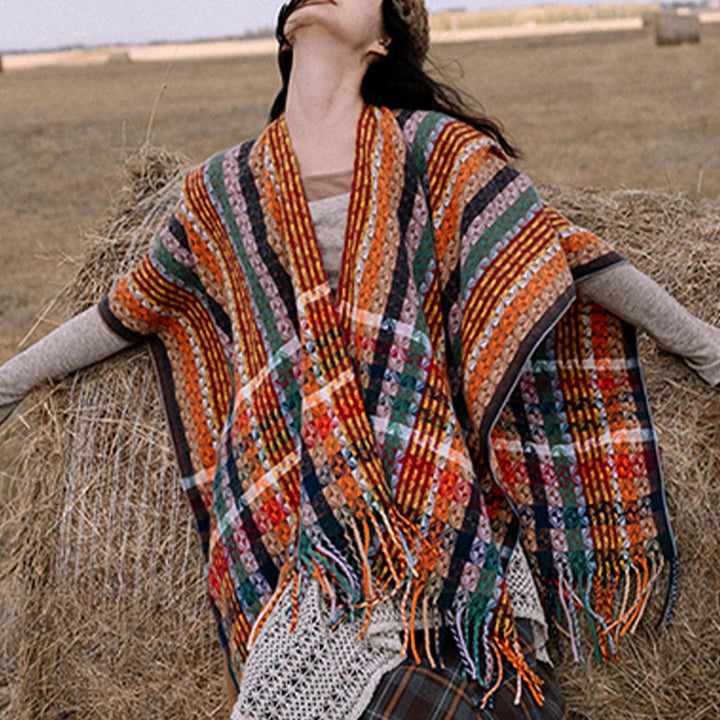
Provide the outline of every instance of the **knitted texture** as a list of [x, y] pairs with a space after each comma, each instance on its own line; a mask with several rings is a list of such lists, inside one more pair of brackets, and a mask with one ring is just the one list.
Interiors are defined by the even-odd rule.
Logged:
[[507, 579], [508, 592], [511, 600], [514, 618], [529, 621], [533, 632], [533, 644], [536, 658], [544, 662], [550, 662], [547, 646], [548, 638], [548, 628], [536, 586], [524, 551], [520, 546], [514, 554], [508, 568]]
[[232, 720], [356, 720], [370, 701], [382, 675], [397, 666], [403, 660], [401, 636], [403, 627], [400, 615], [391, 601], [380, 604], [375, 610], [364, 635], [359, 639], [363, 623], [345, 623], [330, 629], [332, 612], [325, 602], [320, 584], [312, 580], [294, 622], [291, 613], [281, 610], [291, 605], [292, 586], [286, 588], [276, 608], [260, 631], [244, 668], [239, 696], [232, 714]]
[[[328, 281], [332, 291], [336, 291], [340, 270], [342, 249], [344, 240], [343, 232], [346, 226], [349, 201], [349, 194], [341, 194], [308, 203], [319, 244], [328, 276]], [[517, 618], [524, 618], [531, 622], [536, 641], [535, 648], [538, 659], [549, 662], [546, 646], [548, 635], [547, 625], [530, 569], [522, 548], [518, 548], [513, 556], [508, 569], [507, 578], [508, 591], [512, 604], [513, 615]], [[603, 276], [611, 276], [615, 269], [624, 266], [620, 264], [602, 273]]]
[[[102, 306], [106, 320], [121, 334], [156, 333], [155, 356], [184, 485], [207, 553], [209, 594], [233, 674], [238, 678], [255, 637], [291, 585], [289, 612], [295, 621], [313, 577], [331, 601], [333, 623], [356, 621], [366, 630], [378, 605], [391, 596], [399, 602], [405, 651], [418, 660], [435, 655], [447, 633], [453, 635], [470, 676], [485, 683], [488, 697], [501, 680], [502, 665], [512, 664], [526, 688], [538, 692], [514, 634], [505, 576], [520, 527], [509, 503], [509, 482], [499, 490], [488, 468], [495, 451], [488, 443], [493, 425], [534, 348], [555, 327], [575, 338], [584, 316], [566, 313], [574, 301], [573, 279], [621, 260], [591, 234], [576, 229], [540, 201], [526, 178], [510, 167], [493, 141], [455, 119], [429, 112], [400, 113], [367, 106], [359, 119], [353, 186], [337, 298], [333, 302], [284, 119], [278, 120], [258, 139], [216, 156], [187, 175], [183, 200], [154, 251], [114, 289]], [[660, 486], [654, 464], [623, 463], [605, 452], [591, 466], [571, 466], [569, 478], [579, 487], [600, 473], [620, 499], [631, 489]], [[562, 343], [562, 362], [580, 358], [576, 374], [557, 386], [556, 404], [573, 397], [576, 382], [589, 387], [599, 368], [576, 343]], [[627, 416], [640, 423], [647, 457], [653, 457], [653, 436], [642, 397], [633, 395]], [[649, 565], [636, 543], [623, 564], [602, 558], [609, 571]], [[642, 518], [648, 544], [667, 532], [664, 516]], [[545, 565], [544, 600], [552, 605], [559, 561]], [[583, 447], [600, 444], [605, 427], [583, 424]], [[618, 354], [604, 371], [625, 375], [637, 361]], [[605, 340], [621, 330], [594, 313], [593, 327]], [[621, 515], [625, 506], [616, 502], [588, 520], [600, 528], [606, 513]], [[420, 615], [426, 642], [417, 644], [414, 624]], [[586, 547], [590, 573], [595, 559], [592, 532]], [[586, 568], [570, 579], [587, 591]], [[645, 597], [630, 597], [627, 604], [637, 615]], [[601, 393], [590, 403], [616, 402]], [[540, 411], [558, 414], [555, 404]]]
[[[376, 607], [364, 637], [358, 639], [359, 624], [342, 624], [332, 629], [330, 621], [332, 613], [323, 599], [319, 582], [312, 580], [300, 606], [294, 628], [291, 614], [285, 610], [291, 605], [291, 586], [287, 587], [259, 633], [244, 668], [240, 690], [231, 720], [314, 720], [356, 720], [364, 712], [384, 674], [399, 665], [403, 658], [401, 636], [403, 628], [402, 618], [391, 600]], [[524, 553], [520, 550], [515, 553], [508, 569], [507, 582], [515, 617], [530, 621], [534, 638], [535, 654], [539, 660], [550, 662], [546, 650], [547, 628], [534, 583]]]

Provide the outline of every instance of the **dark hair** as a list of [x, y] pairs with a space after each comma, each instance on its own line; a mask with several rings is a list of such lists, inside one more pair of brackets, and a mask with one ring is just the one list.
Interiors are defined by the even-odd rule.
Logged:
[[[494, 139], [508, 156], [515, 158], [519, 157], [519, 150], [506, 138], [501, 123], [484, 115], [475, 101], [455, 87], [434, 79], [423, 70], [423, 58], [420, 54], [407, 24], [400, 18], [391, 0], [383, 0], [382, 7], [384, 27], [391, 40], [388, 50], [388, 54], [370, 65], [363, 80], [361, 92], [364, 101], [368, 104], [393, 108], [438, 111], [455, 117]], [[284, 34], [285, 22], [299, 1], [294, 0], [282, 7], [278, 19], [276, 34], [279, 43], [278, 62], [282, 80], [282, 87], [271, 108], [271, 120], [275, 120], [284, 112], [292, 63], [292, 50]]]

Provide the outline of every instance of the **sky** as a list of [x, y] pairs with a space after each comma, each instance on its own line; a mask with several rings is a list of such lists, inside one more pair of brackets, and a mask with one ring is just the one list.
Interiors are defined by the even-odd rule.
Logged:
[[[273, 26], [281, 0], [170, 0], [0, 0], [0, 53], [58, 48], [79, 45], [123, 44], [215, 38], [233, 36]], [[511, 0], [505, 3], [498, 0], [426, 0], [430, 12], [459, 7], [473, 10], [538, 4], [539, 0]], [[594, 0], [564, 0], [576, 5], [590, 5]]]

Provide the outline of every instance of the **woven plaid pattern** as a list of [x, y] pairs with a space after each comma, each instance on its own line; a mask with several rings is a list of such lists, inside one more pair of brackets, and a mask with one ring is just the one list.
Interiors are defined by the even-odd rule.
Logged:
[[[579, 638], [579, 613], [590, 614], [596, 653], [604, 659], [616, 654], [620, 636], [636, 625], [653, 579], [668, 560], [671, 564], [671, 590], [675, 583], [676, 568], [672, 535], [668, 526], [656, 446], [638, 363], [626, 360], [635, 354], [635, 330], [598, 306], [579, 302], [573, 306], [533, 356], [493, 431], [493, 448], [500, 478], [509, 490], [519, 513], [524, 546], [541, 572], [546, 610], [557, 618], [564, 615], [576, 659], [582, 656]], [[571, 597], [572, 588], [584, 588], [584, 595]], [[618, 596], [624, 597], [623, 607], [613, 603]]]
[[[296, 614], [308, 577], [319, 579], [338, 623], [353, 615], [366, 622], [374, 604], [393, 594], [404, 617], [406, 650], [418, 664], [428, 648], [416, 644], [415, 621], [454, 637], [468, 675], [483, 680], [490, 693], [506, 664], [516, 669], [526, 686], [537, 695], [537, 679], [526, 663], [516, 637], [504, 574], [519, 527], [511, 512], [482, 488], [493, 488], [487, 462], [489, 432], [530, 353], [574, 301], [572, 275], [618, 261], [617, 255], [591, 235], [575, 229], [543, 204], [526, 178], [508, 166], [494, 142], [452, 118], [425, 112], [399, 114], [368, 106], [359, 120], [354, 179], [337, 299], [332, 298], [284, 119], [276, 122], [258, 139], [213, 157], [187, 176], [182, 200], [156, 249], [114, 289], [101, 308], [109, 324], [128, 336], [154, 333], [156, 360], [184, 484], [207, 552], [209, 595], [233, 672], [238, 677], [253, 636], [289, 582], [293, 585], [291, 613]], [[615, 472], [601, 463], [593, 471]]]

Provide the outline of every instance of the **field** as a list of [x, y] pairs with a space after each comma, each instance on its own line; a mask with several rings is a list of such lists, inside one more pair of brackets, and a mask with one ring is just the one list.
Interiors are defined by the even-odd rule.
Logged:
[[[37, 321], [72, 275], [86, 235], [101, 226], [110, 206], [120, 197], [124, 159], [146, 141], [171, 151], [181, 151], [191, 163], [261, 131], [278, 81], [270, 56], [192, 62], [107, 64], [82, 67], [48, 67], [0, 74], [0, 130], [3, 140], [0, 158], [0, 325], [0, 363], [16, 352], [23, 339], [39, 337], [63, 318], [53, 307]], [[436, 70], [481, 100], [488, 113], [500, 118], [525, 155], [519, 163], [540, 186], [653, 188], [694, 197], [720, 198], [720, 95], [716, 88], [720, 70], [720, 26], [705, 26], [701, 44], [656, 48], [649, 32], [611, 33], [444, 45], [433, 48]], [[0, 436], [0, 497], [10, 492], [4, 485], [5, 462], [26, 437], [19, 424], [7, 445]], [[697, 502], [713, 509], [718, 505], [697, 490]], [[573, 680], [577, 696], [585, 678], [578, 672]], [[705, 719], [716, 715], [697, 713], [686, 717]], [[692, 664], [694, 647], [682, 661]], [[4, 681], [0, 676], [0, 711]], [[684, 459], [684, 445], [675, 455]], [[714, 444], [718, 434], [709, 426]], [[707, 300], [717, 302], [711, 289]]]
[[[41, 309], [46, 307], [72, 272], [72, 259], [80, 252], [83, 234], [97, 225], [120, 187], [122, 158], [148, 138], [153, 144], [184, 153], [193, 162], [261, 131], [277, 84], [273, 58], [258, 57], [168, 64], [136, 63], [67, 68], [45, 68], [0, 74], [0, 130], [3, 140], [0, 162], [0, 223], [2, 227], [0, 279], [0, 362], [13, 354]], [[720, 192], [720, 93], [716, 92], [720, 66], [720, 27], [706, 26], [701, 44], [656, 48], [649, 34], [638, 32], [447, 45], [434, 48], [436, 68], [481, 101], [488, 112], [501, 120], [525, 154], [520, 164], [537, 183], [580, 188], [585, 186], [651, 188], [717, 197]], [[41, 322], [33, 337], [49, 330], [52, 321]]]

